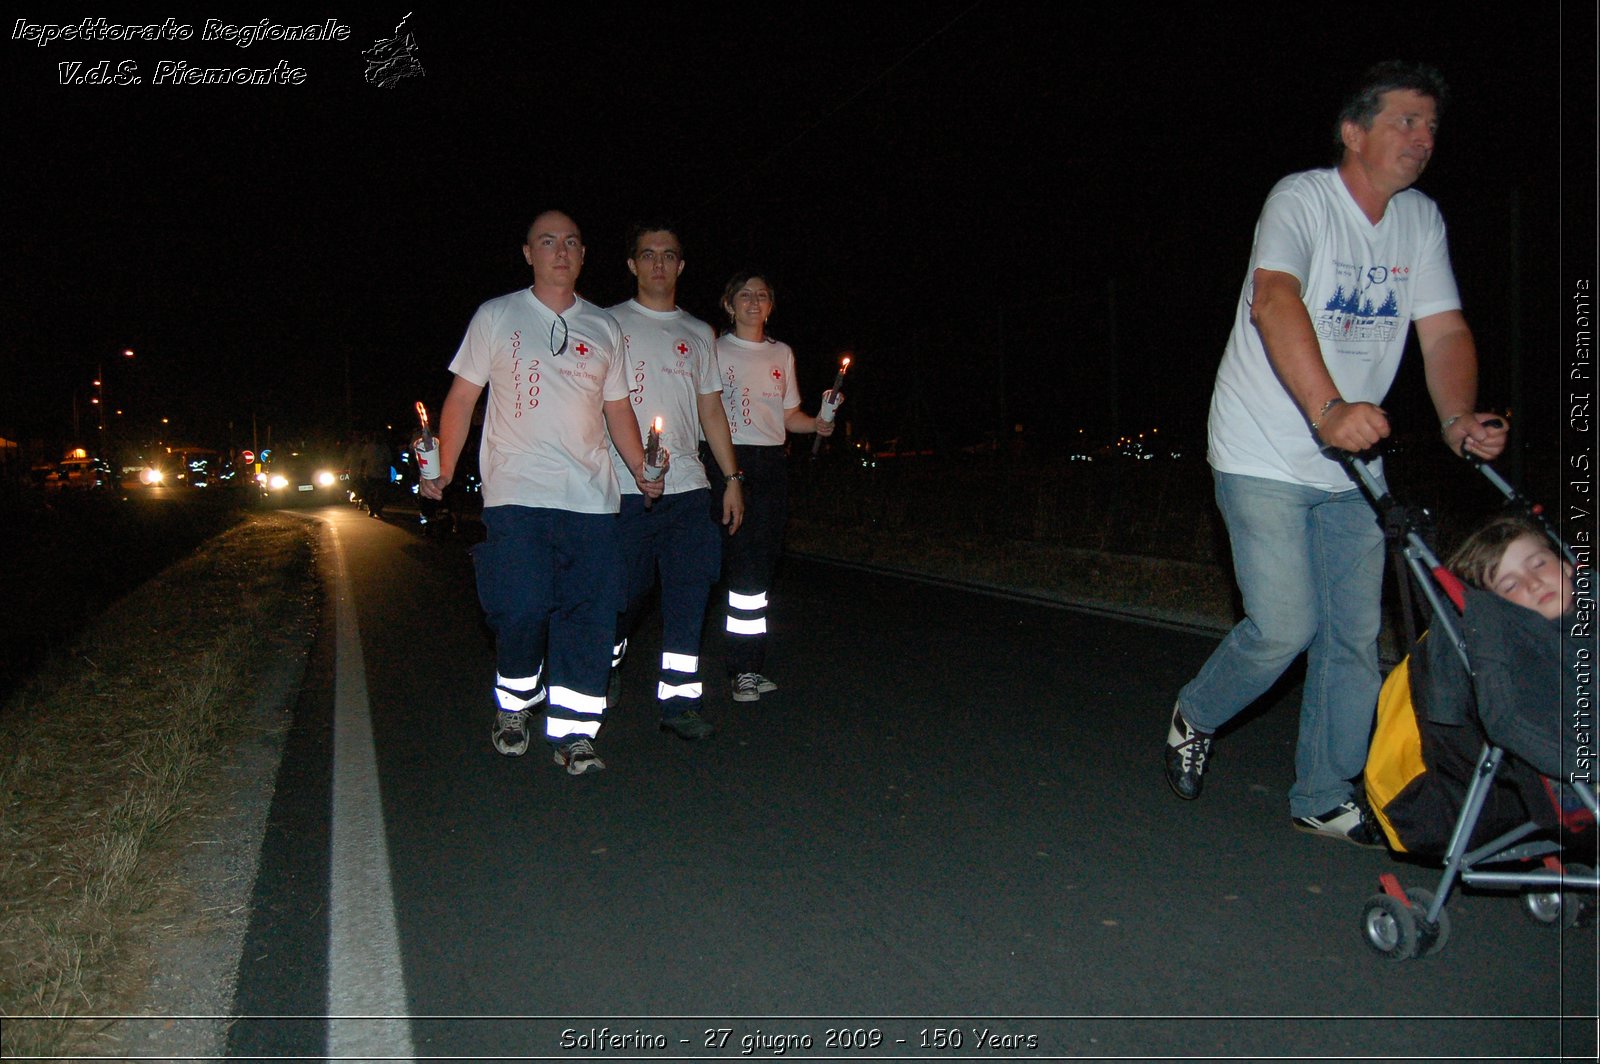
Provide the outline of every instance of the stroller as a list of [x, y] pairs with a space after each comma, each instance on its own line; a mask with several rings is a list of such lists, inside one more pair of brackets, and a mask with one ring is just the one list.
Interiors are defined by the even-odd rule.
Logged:
[[[1470, 597], [1477, 616], [1494, 610], [1527, 611], [1467, 587], [1441, 565], [1424, 538], [1425, 512], [1397, 504], [1361, 459], [1350, 456], [1348, 466], [1373, 499], [1389, 537], [1432, 610], [1433, 628], [1386, 680], [1379, 701], [1377, 726], [1365, 773], [1368, 802], [1394, 851], [1442, 858], [1444, 870], [1436, 889], [1403, 888], [1394, 872], [1380, 875], [1381, 891], [1365, 902], [1361, 918], [1362, 939], [1376, 952], [1394, 962], [1439, 952], [1451, 935], [1447, 900], [1457, 883], [1503, 889], [1525, 888], [1524, 909], [1537, 923], [1571, 926], [1593, 910], [1592, 895], [1600, 884], [1593, 868], [1559, 862], [1564, 841], [1587, 831], [1592, 849], [1597, 811], [1594, 791], [1582, 781], [1559, 782], [1540, 775], [1515, 751], [1495, 744], [1485, 733], [1483, 721], [1516, 686], [1517, 677], [1490, 674], [1502, 663], [1488, 662], [1475, 674], [1470, 643], [1483, 647], [1480, 622], [1464, 637], [1462, 620]], [[1486, 464], [1474, 463], [1509, 502], [1531, 515], [1571, 565], [1573, 556], [1531, 504]], [[1401, 579], [1409, 624], [1409, 585]]]

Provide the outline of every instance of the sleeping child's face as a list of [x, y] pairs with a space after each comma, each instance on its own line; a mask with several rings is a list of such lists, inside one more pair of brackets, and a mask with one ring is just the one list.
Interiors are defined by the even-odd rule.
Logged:
[[1571, 607], [1573, 594], [1572, 571], [1570, 565], [1556, 555], [1543, 536], [1525, 535], [1510, 541], [1490, 577], [1486, 587], [1500, 597], [1534, 611], [1547, 619], [1556, 620]]

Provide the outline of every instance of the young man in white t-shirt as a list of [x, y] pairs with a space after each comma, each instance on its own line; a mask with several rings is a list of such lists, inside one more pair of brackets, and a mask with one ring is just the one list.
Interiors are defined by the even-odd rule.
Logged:
[[528, 717], [542, 701], [546, 706], [546, 735], [556, 762], [575, 775], [604, 768], [592, 745], [603, 717], [615, 615], [622, 605], [622, 579], [616, 532], [619, 490], [607, 443], [614, 439], [624, 466], [645, 496], [658, 497], [663, 484], [643, 479], [644, 453], [628, 393], [617, 322], [574, 292], [585, 251], [577, 225], [561, 211], [540, 214], [529, 228], [522, 253], [533, 271], [533, 286], [488, 301], [477, 310], [450, 368], [456, 377], [443, 405], [439, 431], [440, 478], [421, 481], [420, 493], [437, 500], [453, 477], [477, 402], [488, 389], [480, 458], [487, 539], [473, 551], [480, 599], [496, 638], [496, 717], [491, 739], [500, 753], [518, 757], [529, 746]]
[[1431, 158], [1445, 86], [1432, 68], [1393, 62], [1369, 69], [1336, 123], [1341, 155], [1337, 168], [1291, 175], [1273, 188], [1261, 215], [1233, 329], [1218, 372], [1210, 413], [1208, 452], [1246, 614], [1176, 699], [1163, 758], [1167, 782], [1181, 799], [1199, 798], [1215, 731], [1265, 692], [1302, 651], [1308, 654], [1290, 816], [1300, 830], [1366, 845], [1383, 845], [1353, 798], [1351, 780], [1362, 772], [1380, 680], [1377, 659], [1384, 536], [1373, 510], [1330, 451], [1364, 452], [1390, 434], [1388, 419], [1380, 407], [1397, 370], [1409, 324], [1416, 329], [1444, 443], [1454, 452], [1491, 460], [1505, 445], [1504, 422], [1476, 410], [1477, 362], [1474, 341], [1461, 313], [1440, 215], [1432, 201], [1410, 188]]
[[[653, 502], [624, 480], [618, 527], [624, 565], [627, 606], [618, 620], [613, 667], [620, 667], [626, 644], [659, 573], [661, 587], [662, 651], [656, 694], [662, 729], [688, 740], [708, 738], [715, 729], [700, 715], [703, 689], [700, 664], [701, 637], [709, 591], [720, 572], [722, 534], [712, 516], [712, 494], [697, 446], [702, 435], [725, 483], [715, 507], [729, 535], [737, 532], [744, 516], [743, 487], [722, 402], [711, 327], [676, 307], [676, 287], [684, 265], [682, 244], [670, 225], [636, 225], [629, 246], [627, 263], [636, 280], [636, 297], [609, 309], [621, 327], [631, 402], [643, 437], [657, 418], [661, 421], [660, 437], [670, 456], [662, 494]], [[621, 481], [625, 460], [615, 448], [611, 455]]]

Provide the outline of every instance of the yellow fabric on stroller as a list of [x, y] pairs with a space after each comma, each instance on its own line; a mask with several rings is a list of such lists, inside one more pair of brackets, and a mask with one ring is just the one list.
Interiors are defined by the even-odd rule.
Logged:
[[1411, 697], [1409, 656], [1386, 677], [1379, 696], [1375, 729], [1364, 774], [1367, 800], [1393, 850], [1407, 853], [1407, 848], [1386, 811], [1392, 801], [1428, 769], [1423, 759], [1421, 738]]
[[[1486, 736], [1473, 705], [1472, 682], [1445, 641], [1439, 642], [1424, 634], [1408, 657], [1389, 674], [1380, 691], [1375, 730], [1364, 773], [1367, 800], [1393, 851], [1434, 856], [1445, 852], [1477, 767]], [[1530, 820], [1547, 828], [1560, 823], [1547, 791], [1532, 768], [1514, 758], [1497, 774], [1471, 836], [1474, 846]]]

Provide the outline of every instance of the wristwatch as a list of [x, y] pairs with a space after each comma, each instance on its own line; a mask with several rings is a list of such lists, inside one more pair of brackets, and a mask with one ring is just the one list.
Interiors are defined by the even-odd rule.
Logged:
[[726, 476], [725, 479], [731, 481], [737, 481], [742, 484], [746, 478], [745, 473], [741, 470], [740, 470]]

